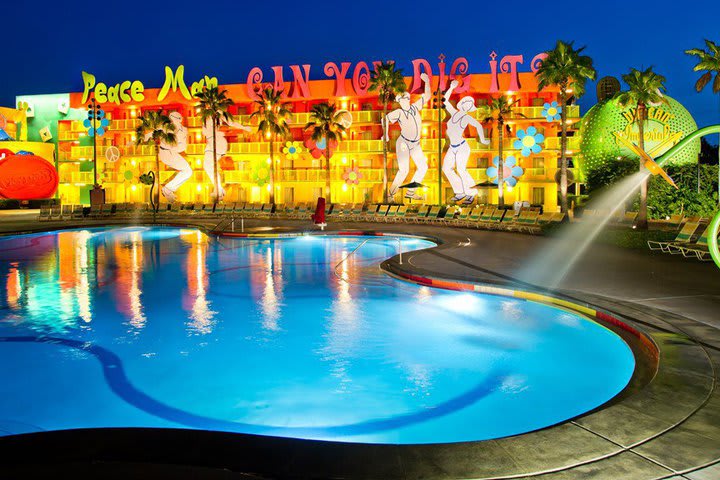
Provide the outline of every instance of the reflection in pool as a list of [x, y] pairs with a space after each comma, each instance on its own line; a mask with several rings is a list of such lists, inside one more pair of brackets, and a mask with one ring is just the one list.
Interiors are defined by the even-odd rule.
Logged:
[[[389, 278], [377, 269], [380, 261], [398, 252], [397, 238], [373, 237], [344, 262], [340, 262], [368, 237], [303, 237], [279, 240], [213, 238], [193, 229], [135, 228], [77, 230], [0, 238], [0, 363], [11, 368], [0, 369], [0, 434], [72, 428], [137, 426], [206, 429], [303, 438], [380, 443], [428, 443], [479, 440], [518, 434], [566, 420], [602, 404], [623, 389], [632, 375], [635, 360], [628, 346], [610, 330], [577, 315], [534, 302], [422, 287]], [[425, 240], [402, 238], [403, 251], [433, 246]]]

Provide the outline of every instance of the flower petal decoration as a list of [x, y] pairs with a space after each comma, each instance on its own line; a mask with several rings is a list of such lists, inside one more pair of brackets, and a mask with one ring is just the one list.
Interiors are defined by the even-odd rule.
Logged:
[[269, 182], [270, 178], [270, 167], [266, 161], [260, 160], [254, 161], [253, 167], [251, 173], [251, 178], [258, 186], [262, 186]]
[[[513, 187], [517, 184], [518, 179], [524, 174], [524, 170], [519, 166], [517, 164], [517, 159], [513, 156], [508, 156], [503, 163], [503, 183]], [[498, 175], [499, 157], [493, 157], [493, 166], [487, 168], [486, 173], [489, 179], [496, 184], [498, 183]]]
[[285, 145], [282, 150], [285, 155], [287, 159], [294, 160], [298, 158], [303, 151], [301, 144], [297, 141], [288, 141]]
[[[318, 159], [325, 154], [326, 144], [326, 139], [324, 138], [317, 142], [313, 141], [312, 138], [308, 138], [304, 143], [305, 146], [314, 158]], [[331, 157], [334, 150], [337, 148], [338, 144], [336, 141], [331, 141], [329, 147], [330, 153], [329, 151]]]
[[547, 122], [552, 122], [560, 120], [561, 118], [562, 107], [559, 106], [557, 101], [554, 101], [550, 103], [544, 103], [541, 115], [545, 117]]
[[343, 179], [347, 185], [358, 185], [360, 180], [363, 178], [362, 174], [357, 167], [348, 167], [345, 171], [342, 176]]
[[534, 126], [529, 126], [526, 131], [521, 129], [517, 130], [517, 140], [514, 141], [513, 148], [521, 151], [522, 156], [527, 157], [532, 154], [536, 154], [542, 151], [542, 147], [541, 145], [545, 139], [544, 135], [540, 134]]

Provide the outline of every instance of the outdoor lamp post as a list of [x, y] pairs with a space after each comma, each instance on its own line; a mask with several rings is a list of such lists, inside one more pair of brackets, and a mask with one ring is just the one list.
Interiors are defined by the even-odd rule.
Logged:
[[105, 113], [93, 97], [88, 107], [88, 114], [87, 119], [83, 123], [87, 130], [88, 135], [93, 139], [93, 188], [90, 194], [90, 201], [91, 205], [101, 204], [105, 204], [105, 192], [98, 183], [97, 170], [97, 136], [102, 136], [110, 122], [105, 118]]

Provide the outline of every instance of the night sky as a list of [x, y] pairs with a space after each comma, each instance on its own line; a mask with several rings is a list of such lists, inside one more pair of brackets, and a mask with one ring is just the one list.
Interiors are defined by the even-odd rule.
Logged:
[[[322, 69], [325, 62], [395, 59], [408, 75], [412, 58], [426, 58], [433, 63], [442, 52], [451, 60], [460, 55], [468, 58], [472, 73], [488, 72], [488, 53], [525, 55], [526, 65], [536, 53], [551, 48], [557, 38], [587, 46], [587, 54], [593, 57], [599, 76], [620, 76], [631, 67], [655, 66], [657, 71], [667, 77], [668, 93], [689, 108], [700, 126], [720, 122], [720, 95], [713, 95], [709, 87], [700, 95], [693, 90], [698, 74], [692, 71], [694, 60], [683, 53], [685, 49], [703, 46], [704, 37], [720, 42], [720, 3], [716, 0], [593, 1], [569, 2], [517, 2], [465, 1], [446, 2], [370, 1], [260, 1], [92, 2], [35, 0], [7, 2], [3, 7], [3, 46], [0, 81], [0, 106], [13, 106], [15, 95], [82, 91], [81, 70], [90, 71], [101, 81], [112, 84], [126, 80], [141, 80], [147, 88], [159, 88], [164, 78], [163, 66], [185, 64], [187, 84], [206, 74], [218, 77], [220, 83], [244, 83], [251, 66], [263, 67], [266, 81], [271, 75], [269, 66], [311, 63], [311, 78], [325, 78]], [[594, 83], [581, 101], [584, 113], [596, 100]], [[92, 4], [103, 6], [94, 13], [87, 7]]]

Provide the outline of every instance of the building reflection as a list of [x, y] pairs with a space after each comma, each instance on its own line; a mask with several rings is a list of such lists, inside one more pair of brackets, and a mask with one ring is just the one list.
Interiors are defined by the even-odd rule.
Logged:
[[208, 237], [198, 231], [184, 231], [181, 235], [182, 240], [188, 243], [190, 247], [186, 254], [186, 287], [183, 298], [183, 304], [189, 312], [187, 327], [190, 333], [204, 335], [212, 332], [216, 313], [211, 309], [211, 305], [207, 298], [209, 283], [206, 258], [208, 249]]
[[90, 324], [93, 318], [91, 292], [95, 281], [95, 252], [92, 246], [91, 233], [84, 230], [22, 237], [2, 243], [6, 254], [2, 260], [14, 257], [18, 261], [7, 261], [5, 269], [5, 290], [4, 301], [11, 312], [18, 313], [22, 312], [22, 323], [29, 328], [42, 331], [59, 332], [85, 324]]
[[[115, 239], [112, 249], [116, 265], [115, 274], [115, 282], [112, 289], [118, 310], [124, 315], [136, 334], [146, 326], [147, 320], [142, 302], [143, 286], [142, 271], [143, 273], [144, 251], [141, 231], [132, 231], [127, 238], [127, 242], [120, 238]], [[99, 257], [101, 252], [97, 252]]]
[[329, 259], [334, 269], [336, 264], [338, 269], [330, 273], [335, 276], [334, 289], [337, 293], [331, 304], [326, 333], [324, 335], [325, 345], [321, 350], [323, 359], [331, 364], [330, 370], [332, 376], [338, 380], [337, 393], [349, 392], [352, 383], [350, 370], [352, 366], [352, 359], [356, 354], [356, 347], [361, 338], [361, 314], [359, 306], [353, 297], [352, 269], [353, 261], [349, 259], [337, 265], [339, 261], [348, 257], [349, 251], [344, 249], [337, 255]]
[[[282, 259], [280, 251], [274, 249], [269, 243], [262, 248], [264, 278], [261, 302], [261, 308], [263, 317], [262, 324], [263, 329], [270, 331], [276, 331], [280, 329], [279, 324], [279, 320], [281, 313], [280, 299], [282, 294], [283, 283], [281, 274], [276, 276], [276, 268], [279, 273], [282, 269]], [[274, 251], [278, 254], [277, 258], [272, 257]]]

